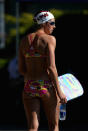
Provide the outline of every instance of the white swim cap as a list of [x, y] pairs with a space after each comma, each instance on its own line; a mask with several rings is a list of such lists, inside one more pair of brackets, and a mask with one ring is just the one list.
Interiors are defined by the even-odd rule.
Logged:
[[35, 15], [34, 19], [37, 23], [38, 24], [42, 24], [48, 21], [49, 21], [49, 20], [54, 18], [54, 15], [48, 11], [41, 11], [36, 15]]

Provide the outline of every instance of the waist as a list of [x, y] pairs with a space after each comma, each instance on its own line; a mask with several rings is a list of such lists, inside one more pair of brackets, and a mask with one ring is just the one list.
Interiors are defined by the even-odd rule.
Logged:
[[39, 80], [46, 81], [50, 81], [48, 74], [38, 75], [33, 74], [35, 75], [33, 75], [29, 74], [31, 75], [27, 74], [24, 76], [24, 82], [26, 82], [30, 80], [38, 81]]
[[32, 80], [28, 80], [28, 81], [24, 83], [36, 83], [45, 84], [52, 83], [52, 81], [50, 80], [45, 80], [39, 79], [41, 80], [36, 80], [30, 79]]

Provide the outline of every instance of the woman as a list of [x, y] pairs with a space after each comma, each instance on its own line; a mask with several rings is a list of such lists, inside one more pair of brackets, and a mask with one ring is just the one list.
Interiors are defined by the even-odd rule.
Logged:
[[48, 120], [49, 130], [50, 131], [58, 131], [59, 113], [59, 109], [60, 103], [66, 103], [67, 101], [66, 97], [65, 96], [60, 89], [58, 80], [58, 76], [56, 67], [55, 62], [55, 55], [56, 41], [55, 37], [51, 35], [55, 27], [55, 19], [53, 15], [53, 14], [48, 11], [40, 11], [34, 16], [34, 20], [40, 25], [40, 28], [36, 31], [27, 35], [22, 41], [20, 45], [19, 52], [19, 71], [24, 77], [24, 83], [23, 99], [24, 107], [27, 119], [28, 125], [28, 131], [37, 131], [39, 126], [40, 110], [40, 100], [41, 100]]

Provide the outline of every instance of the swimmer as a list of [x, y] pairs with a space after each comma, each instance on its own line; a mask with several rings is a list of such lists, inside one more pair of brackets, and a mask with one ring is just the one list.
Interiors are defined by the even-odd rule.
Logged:
[[47, 11], [40, 11], [34, 15], [34, 20], [39, 26], [39, 28], [34, 32], [30, 33], [23, 38], [19, 47], [19, 70], [20, 74], [24, 76], [24, 89], [22, 95], [25, 113], [26, 115], [28, 127], [28, 131], [38, 131], [40, 118], [40, 100], [41, 100], [48, 122], [49, 127], [49, 131], [59, 131], [59, 108], [61, 103], [66, 103], [67, 101], [66, 97], [62, 92], [59, 85], [58, 79], [58, 75], [55, 62], [55, 54], [56, 42], [56, 38], [52, 35], [51, 35], [54, 29], [56, 28], [55, 23], [55, 18], [53, 14], [51, 12]]

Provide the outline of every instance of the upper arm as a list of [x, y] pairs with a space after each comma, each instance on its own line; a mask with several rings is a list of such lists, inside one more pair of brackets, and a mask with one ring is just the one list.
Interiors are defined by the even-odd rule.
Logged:
[[48, 57], [47, 58], [47, 63], [48, 67], [56, 68], [55, 61], [55, 51], [56, 45], [56, 41], [55, 37], [51, 36], [48, 42], [47, 53]]
[[25, 60], [23, 52], [24, 45], [25, 39], [22, 39], [19, 47], [19, 51], [18, 55], [19, 53], [18, 58], [18, 65], [19, 71], [20, 73], [24, 71], [25, 69]]

